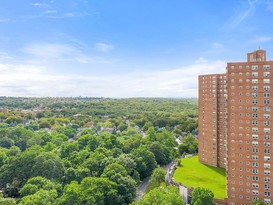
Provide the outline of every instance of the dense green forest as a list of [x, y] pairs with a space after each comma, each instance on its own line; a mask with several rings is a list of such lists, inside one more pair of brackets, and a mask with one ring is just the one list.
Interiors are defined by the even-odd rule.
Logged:
[[[184, 148], [177, 149], [177, 138], [185, 137], [191, 140], [197, 133], [197, 99], [136, 98], [126, 99], [82, 98], [20, 98], [0, 97], [0, 188], [1, 192], [0, 199], [0, 204], [18, 204], [22, 205], [33, 204], [59, 205], [78, 204], [129, 204], [133, 202], [136, 196], [137, 185], [145, 178], [151, 175], [157, 166], [169, 163], [181, 154], [180, 149], [184, 152]], [[150, 204], [143, 201], [163, 192], [171, 194], [165, 196], [164, 200], [179, 194], [172, 186], [167, 190], [158, 190], [154, 187], [139, 204]], [[195, 151], [196, 147], [191, 146], [191, 150]], [[178, 199], [175, 204], [181, 204]]]

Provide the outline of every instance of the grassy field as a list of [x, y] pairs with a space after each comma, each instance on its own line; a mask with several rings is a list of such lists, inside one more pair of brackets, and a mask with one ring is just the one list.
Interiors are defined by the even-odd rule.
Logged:
[[177, 168], [174, 174], [174, 177], [175, 181], [179, 182], [186, 186], [195, 188], [196, 187], [204, 187], [209, 189], [213, 191], [214, 195], [215, 198], [224, 199], [226, 196], [226, 173], [225, 169], [212, 167], [207, 165], [205, 165], [199, 162], [197, 156], [193, 156], [195, 157], [186, 158], [182, 159], [182, 166], [178, 167]]

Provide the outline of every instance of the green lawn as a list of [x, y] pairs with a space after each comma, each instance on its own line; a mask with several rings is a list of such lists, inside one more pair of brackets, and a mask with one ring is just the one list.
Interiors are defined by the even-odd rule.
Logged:
[[209, 189], [214, 192], [214, 196], [215, 198], [224, 199], [226, 196], [226, 173], [225, 169], [212, 167], [207, 165], [205, 165], [199, 162], [197, 156], [193, 156], [195, 157], [186, 158], [182, 159], [182, 166], [178, 167], [177, 168], [174, 174], [174, 178], [176, 182], [179, 182], [186, 186], [195, 188], [196, 187], [204, 187]]

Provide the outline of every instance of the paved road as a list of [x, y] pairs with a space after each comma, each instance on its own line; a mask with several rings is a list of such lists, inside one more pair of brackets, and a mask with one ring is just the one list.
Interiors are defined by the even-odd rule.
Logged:
[[[135, 201], [137, 201], [141, 199], [141, 197], [142, 199], [146, 191], [149, 184], [149, 181], [150, 177], [148, 177], [144, 179], [141, 184], [138, 185], [137, 190], [137, 195], [135, 199]], [[169, 164], [162, 166], [166, 171], [169, 169], [172, 163], [169, 163]]]
[[137, 197], [136, 195], [135, 201], [137, 201], [141, 199], [141, 197], [142, 199], [144, 195], [149, 184], [149, 181], [150, 177], [148, 177], [144, 179], [141, 184], [138, 185], [137, 190]]

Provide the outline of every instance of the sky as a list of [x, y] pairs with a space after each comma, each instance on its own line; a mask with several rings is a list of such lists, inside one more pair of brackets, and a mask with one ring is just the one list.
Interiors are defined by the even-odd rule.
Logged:
[[2, 0], [0, 8], [0, 96], [39, 97], [107, 97], [116, 98], [139, 97], [166, 97], [185, 98], [198, 96], [198, 75], [213, 73], [224, 73], [227, 62], [246, 61], [246, 54], [260, 48], [267, 51], [267, 59], [273, 59], [273, 0], [232, 0], [226, 1], [210, 0], [82, 0]]

